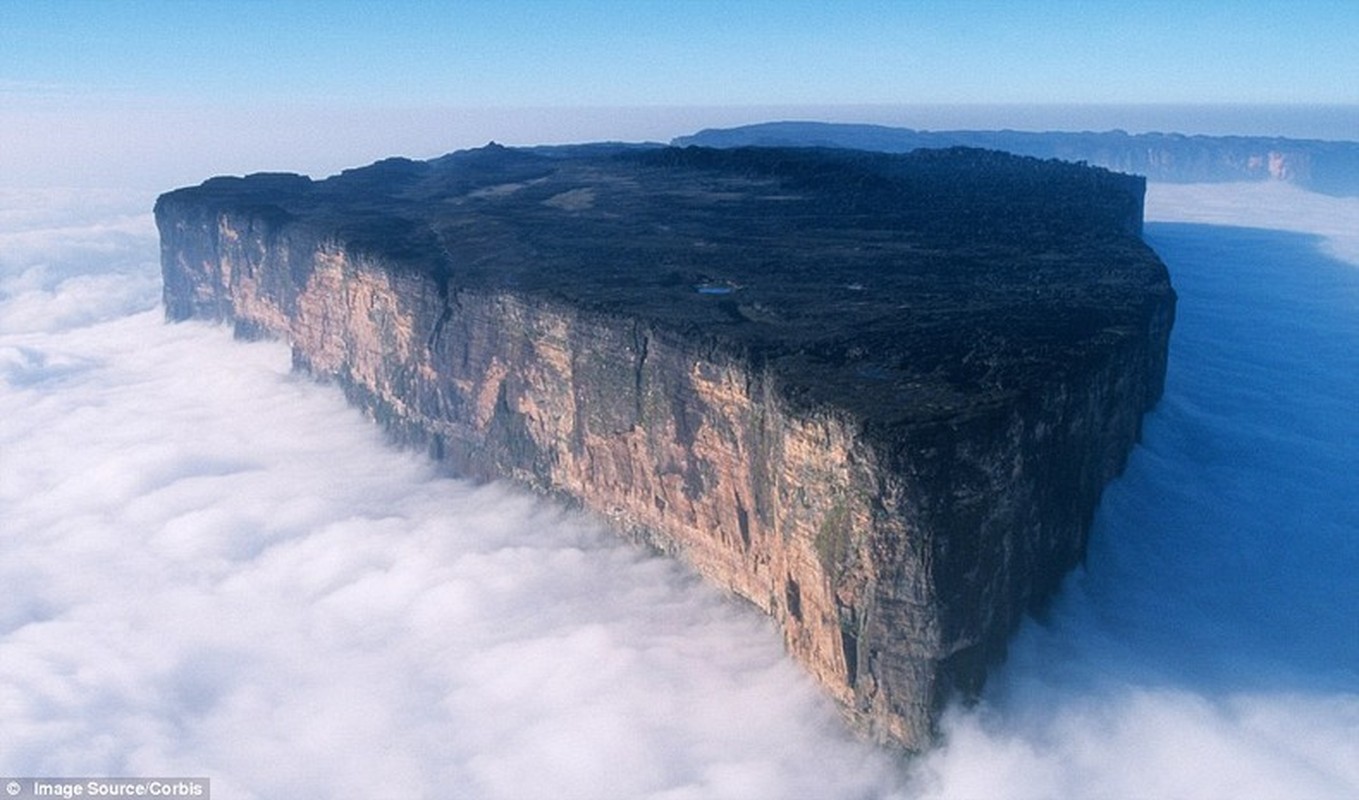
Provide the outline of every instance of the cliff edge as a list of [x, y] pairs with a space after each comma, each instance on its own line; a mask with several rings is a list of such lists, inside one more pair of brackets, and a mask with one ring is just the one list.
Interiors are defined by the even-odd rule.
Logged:
[[1094, 168], [962, 148], [894, 155], [837, 150], [580, 147], [526, 151], [490, 146], [425, 162], [391, 159], [318, 182], [285, 173], [216, 179], [164, 195], [157, 201], [167, 317], [230, 320], [241, 334], [278, 336], [292, 343], [296, 365], [335, 382], [402, 440], [423, 445], [470, 477], [509, 479], [576, 500], [756, 605], [775, 618], [791, 651], [869, 736], [916, 750], [927, 745], [946, 697], [976, 691], [1024, 613], [1050, 596], [1080, 558], [1101, 490], [1122, 468], [1146, 412], [1160, 396], [1175, 299], [1164, 266], [1140, 239], [1143, 180]]

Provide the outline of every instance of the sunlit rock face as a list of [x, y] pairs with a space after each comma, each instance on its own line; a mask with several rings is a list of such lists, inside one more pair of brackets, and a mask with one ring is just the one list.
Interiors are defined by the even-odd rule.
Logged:
[[242, 334], [286, 338], [300, 367], [337, 384], [403, 441], [422, 445], [470, 477], [510, 479], [578, 502], [754, 604], [776, 620], [791, 651], [867, 736], [914, 750], [929, 744], [942, 703], [954, 692], [975, 693], [1024, 613], [1050, 596], [1081, 555], [1100, 490], [1121, 470], [1146, 410], [1160, 397], [1175, 300], [1163, 265], [1140, 240], [1143, 181], [1101, 170], [965, 149], [892, 156], [840, 151], [590, 147], [529, 151], [489, 147], [427, 162], [386, 161], [319, 182], [288, 174], [217, 180], [164, 195], [157, 204], [168, 317], [230, 320]]

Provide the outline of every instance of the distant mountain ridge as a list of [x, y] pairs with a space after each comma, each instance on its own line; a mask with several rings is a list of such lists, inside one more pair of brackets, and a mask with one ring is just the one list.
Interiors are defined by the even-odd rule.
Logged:
[[1087, 163], [1112, 170], [1143, 175], [1152, 181], [1179, 183], [1277, 180], [1294, 184], [1306, 189], [1334, 196], [1359, 196], [1359, 142], [1294, 139], [1279, 137], [1190, 135], [1170, 133], [1131, 134], [1120, 130], [1097, 132], [1030, 132], [1010, 130], [981, 130], [929, 131], [876, 125], [794, 121], [780, 121], [723, 129], [708, 129], [672, 140], [675, 146], [739, 147], [744, 146], [824, 146], [899, 153], [918, 149], [964, 146], [1004, 151], [1020, 155]]

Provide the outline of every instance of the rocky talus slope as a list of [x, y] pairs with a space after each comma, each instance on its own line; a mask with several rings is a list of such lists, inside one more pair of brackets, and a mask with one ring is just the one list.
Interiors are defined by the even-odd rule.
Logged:
[[1142, 179], [1069, 164], [963, 149], [888, 155], [826, 150], [582, 147], [529, 151], [490, 146], [425, 162], [392, 159], [321, 181], [281, 174], [217, 179], [166, 194], [157, 202], [168, 318], [228, 320], [244, 335], [281, 337], [291, 344], [297, 365], [337, 384], [403, 441], [420, 444], [467, 476], [512, 480], [580, 503], [754, 604], [777, 620], [791, 651], [867, 735], [914, 750], [927, 746], [946, 697], [976, 691], [1025, 612], [1049, 597], [1080, 558], [1102, 487], [1121, 470], [1146, 412], [1160, 396], [1175, 299], [1164, 266], [1140, 240]]

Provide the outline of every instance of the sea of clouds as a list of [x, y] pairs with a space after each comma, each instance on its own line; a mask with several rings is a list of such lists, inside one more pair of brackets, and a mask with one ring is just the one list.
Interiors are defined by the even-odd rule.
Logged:
[[589, 520], [501, 485], [479, 486], [441, 476], [424, 458], [387, 447], [375, 427], [346, 405], [336, 390], [290, 374], [288, 349], [279, 343], [235, 343], [223, 327], [162, 322], [155, 230], [144, 203], [122, 205], [114, 193], [10, 192], [0, 198], [0, 678], [0, 775], [208, 775], [221, 797], [719, 798], [876, 796], [897, 780], [888, 758], [853, 741], [809, 679], [783, 655], [779, 637], [766, 620], [702, 583], [675, 563], [630, 548]]
[[624, 545], [591, 520], [500, 485], [478, 487], [445, 477], [418, 455], [396, 451], [334, 389], [291, 374], [286, 346], [235, 342], [222, 327], [162, 322], [151, 198], [110, 191], [0, 191], [0, 775], [210, 775], [218, 797], [726, 798], [1338, 798], [1359, 796], [1359, 485], [1359, 204], [1271, 185], [1203, 187], [1151, 187], [1147, 238], [1168, 263], [1181, 298], [1167, 389], [1124, 476], [1105, 493], [1088, 560], [1041, 619], [1027, 623], [979, 705], [949, 711], [943, 745], [908, 768], [853, 740], [762, 618], [671, 563]]

